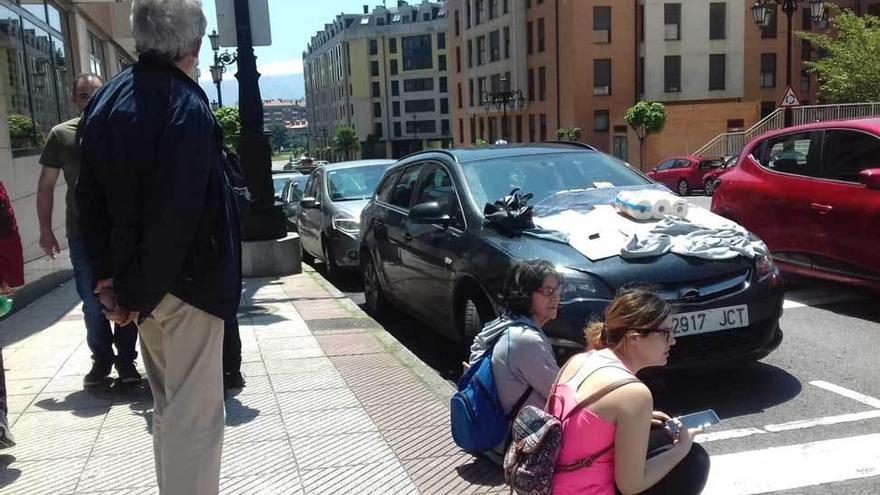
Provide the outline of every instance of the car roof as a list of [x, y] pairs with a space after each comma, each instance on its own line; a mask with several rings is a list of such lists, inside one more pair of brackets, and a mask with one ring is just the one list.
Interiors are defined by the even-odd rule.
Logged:
[[396, 162], [396, 160], [388, 159], [372, 159], [370, 160], [360, 160], [328, 164], [321, 166], [326, 170], [331, 171], [377, 165], [390, 165]]
[[442, 153], [449, 155], [459, 163], [475, 162], [499, 158], [573, 152], [582, 151], [597, 152], [596, 148], [583, 143], [555, 142], [541, 142], [543, 143], [489, 145], [478, 148], [440, 149], [429, 149], [408, 155], [401, 160], [425, 154]]

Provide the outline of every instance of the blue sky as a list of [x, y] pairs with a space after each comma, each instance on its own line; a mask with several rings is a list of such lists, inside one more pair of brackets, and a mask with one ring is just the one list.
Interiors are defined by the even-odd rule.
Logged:
[[[263, 76], [279, 76], [297, 74], [302, 74], [302, 51], [315, 32], [323, 28], [324, 24], [330, 22], [340, 13], [360, 13], [364, 4], [369, 4], [371, 9], [377, 4], [382, 5], [382, 0], [269, 0], [272, 46], [255, 48], [258, 69]], [[200, 55], [201, 81], [211, 81], [209, 68], [213, 61], [213, 55], [207, 39], [205, 38]], [[217, 25], [215, 0], [203, 0], [203, 5], [208, 22], [207, 32], [210, 33]], [[224, 82], [232, 79], [235, 72], [235, 66], [229, 68], [224, 77]], [[389, 0], [388, 4], [396, 3], [396, 0]]]

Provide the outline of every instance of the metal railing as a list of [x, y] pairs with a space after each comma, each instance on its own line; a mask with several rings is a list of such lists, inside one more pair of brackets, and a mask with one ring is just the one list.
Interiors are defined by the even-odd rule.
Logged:
[[[695, 155], [705, 157], [719, 157], [739, 154], [749, 140], [766, 132], [785, 128], [785, 109], [777, 109], [747, 130], [721, 133], [695, 152]], [[847, 104], [814, 105], [793, 108], [793, 124], [797, 125], [834, 120], [862, 118], [880, 116], [880, 103], [855, 103]]]

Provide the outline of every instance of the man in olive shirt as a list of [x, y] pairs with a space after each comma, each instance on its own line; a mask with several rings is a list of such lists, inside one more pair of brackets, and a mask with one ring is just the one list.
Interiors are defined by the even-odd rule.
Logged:
[[[135, 349], [137, 329], [134, 323], [112, 329], [93, 290], [94, 284], [92, 271], [87, 261], [85, 249], [81, 236], [78, 207], [75, 199], [74, 188], [80, 172], [80, 152], [76, 139], [80, 116], [57, 125], [50, 131], [40, 158], [42, 169], [38, 184], [37, 205], [41, 234], [39, 243], [48, 256], [55, 258], [60, 249], [52, 228], [52, 216], [54, 193], [59, 174], [63, 172], [68, 187], [66, 197], [66, 228], [71, 261], [73, 265], [77, 292], [83, 301], [83, 311], [87, 334], [87, 342], [92, 354], [92, 368], [84, 378], [84, 387], [106, 383], [114, 364], [121, 383], [126, 384], [140, 383], [141, 377], [134, 364], [137, 354]], [[92, 95], [103, 86], [103, 80], [95, 74], [83, 74], [76, 78], [73, 85], [73, 100], [80, 112], [84, 111]], [[114, 356], [113, 343], [118, 351]]]

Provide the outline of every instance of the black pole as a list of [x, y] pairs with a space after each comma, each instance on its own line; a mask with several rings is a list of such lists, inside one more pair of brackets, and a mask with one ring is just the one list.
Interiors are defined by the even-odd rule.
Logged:
[[214, 84], [216, 84], [217, 90], [217, 94], [218, 108], [222, 108], [223, 107], [222, 98], [221, 85], [221, 81], [218, 81]]
[[[786, 63], [786, 90], [792, 86], [792, 46], [793, 30], [792, 25], [793, 15], [797, 7], [797, 0], [785, 0], [782, 7], [787, 17], [787, 40]], [[793, 115], [791, 107], [785, 107], [784, 120], [785, 127], [790, 127], [793, 123]]]
[[257, 71], [252, 41], [248, 0], [234, 0], [234, 7], [237, 38], [237, 72], [235, 76], [239, 83], [239, 110], [242, 130], [239, 151], [241, 161], [249, 189], [254, 198], [248, 209], [242, 213], [242, 240], [250, 241], [280, 239], [286, 235], [285, 215], [280, 205], [275, 205], [274, 191], [271, 178], [271, 152], [267, 134], [264, 129], [262, 101], [258, 82], [260, 75]]

